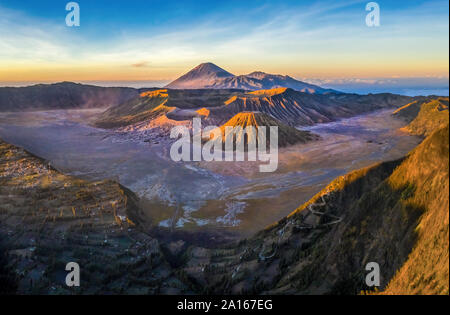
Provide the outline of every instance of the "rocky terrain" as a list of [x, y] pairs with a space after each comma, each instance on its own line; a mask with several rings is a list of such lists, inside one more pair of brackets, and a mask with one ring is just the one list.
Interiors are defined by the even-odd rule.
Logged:
[[[364, 285], [366, 263], [374, 261], [380, 264], [382, 283], [380, 290], [387, 294], [449, 294], [448, 253], [449, 159], [448, 98], [412, 98], [389, 94], [370, 95], [338, 94], [308, 94], [285, 88], [252, 92], [237, 90], [187, 90], [149, 89], [104, 112], [94, 124], [121, 133], [150, 130], [153, 144], [175, 124], [186, 124], [193, 117], [201, 117], [205, 125], [220, 122], [234, 126], [257, 126], [276, 124], [281, 130], [281, 144], [315, 140], [311, 133], [294, 129], [293, 125], [312, 125], [379, 109], [398, 108], [393, 116], [403, 119], [407, 125], [402, 131], [422, 136], [425, 140], [405, 157], [363, 168], [338, 177], [312, 198], [287, 216], [251, 237], [225, 245], [208, 246], [193, 242], [181, 233], [167, 234], [165, 230], [149, 228], [140, 200], [133, 192], [111, 180], [89, 181], [62, 174], [47, 162], [18, 147], [0, 141], [0, 252], [2, 293], [65, 294], [111, 293], [166, 294], [176, 293], [237, 294], [345, 294], [376, 293]], [[69, 289], [64, 284], [66, 263], [77, 261], [82, 268], [84, 285], [78, 289]], [[233, 202], [231, 208], [235, 217], [217, 217], [235, 224], [244, 202]], [[267, 207], [267, 200], [259, 198], [258, 207]], [[198, 238], [208, 238], [207, 234], [200, 234]]]
[[[163, 253], [159, 241], [139, 231], [138, 220], [139, 212], [137, 197], [129, 190], [112, 181], [91, 182], [64, 175], [54, 169], [46, 162], [21, 149], [0, 141], [0, 256], [2, 272], [0, 276], [0, 293], [39, 294], [92, 294], [103, 293], [152, 294], [185, 293], [192, 292], [191, 288], [182, 281], [184, 275], [175, 273]], [[70, 262], [78, 262], [82, 275], [80, 288], [69, 288], [65, 286], [65, 265]]]
[[382, 109], [401, 107], [411, 102], [414, 98], [390, 94], [365, 95], [347, 94], [336, 94], [320, 95], [303, 93], [286, 88], [247, 92], [236, 90], [172, 90], [164, 89], [141, 93], [140, 95], [120, 105], [109, 109], [102, 114], [95, 123], [95, 126], [102, 128], [113, 128], [122, 127], [153, 120], [162, 116], [174, 121], [181, 121], [190, 120], [194, 117], [202, 118], [203, 125], [220, 125], [225, 123], [238, 113], [245, 112], [260, 112], [268, 114], [285, 124], [292, 126], [308, 126], [318, 123], [324, 123], [347, 117]]

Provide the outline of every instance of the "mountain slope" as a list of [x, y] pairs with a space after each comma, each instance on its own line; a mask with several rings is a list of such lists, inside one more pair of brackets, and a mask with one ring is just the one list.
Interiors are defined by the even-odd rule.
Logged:
[[205, 293], [294, 294], [357, 294], [364, 290], [371, 290], [365, 285], [366, 263], [378, 262], [381, 272], [381, 288], [387, 294], [449, 294], [449, 129], [448, 125], [435, 131], [405, 158], [395, 161], [382, 163], [350, 173], [335, 180], [322, 191], [287, 217], [249, 239], [229, 247], [213, 250], [202, 256], [203, 272], [188, 264], [185, 270], [192, 277], [206, 286]]
[[4, 87], [0, 88], [0, 111], [46, 110], [59, 109], [94, 108], [111, 107], [122, 103], [138, 95], [138, 91], [132, 88], [99, 87], [97, 86], [85, 85], [67, 82], [52, 84], [42, 84], [25, 87]]
[[[155, 116], [149, 111], [162, 104], [167, 107], [175, 108], [170, 114], [172, 119], [179, 120], [188, 120], [194, 117], [203, 116], [205, 125], [222, 125], [238, 113], [249, 111], [254, 112], [263, 112], [288, 125], [294, 126], [328, 122], [341, 118], [348, 117], [380, 109], [400, 107], [411, 102], [411, 97], [389, 94], [364, 95], [350, 94], [312, 94], [304, 93], [285, 88], [263, 90], [248, 92], [234, 89], [222, 90], [209, 89], [197, 90], [184, 90], [162, 89], [143, 92], [138, 96], [124, 103], [109, 109], [102, 114], [97, 121], [96, 126], [105, 128], [120, 127], [150, 119]], [[209, 115], [200, 115], [199, 112], [207, 112]]]
[[[431, 99], [422, 103], [418, 109], [418, 112], [406, 127], [403, 129], [410, 133], [415, 135], [426, 136], [430, 135], [433, 131], [437, 128], [443, 127], [449, 123], [449, 98], [437, 98]], [[402, 114], [402, 112], [396, 114]]]
[[314, 93], [321, 94], [338, 92], [330, 89], [325, 89], [318, 86], [299, 81], [287, 76], [267, 74], [263, 72], [254, 72], [247, 75], [236, 76], [211, 63], [203, 63], [166, 86], [166, 88], [177, 89], [240, 89], [253, 91], [255, 90], [279, 88], [280, 87], [291, 88], [295, 90], [307, 93]]
[[211, 119], [220, 119], [231, 117], [236, 114], [243, 111], [257, 111], [266, 113], [283, 122], [290, 125], [302, 125], [306, 126], [318, 123], [330, 122], [338, 118], [348, 117], [367, 112], [381, 109], [401, 106], [411, 101], [411, 98], [392, 94], [363, 95], [349, 94], [330, 94], [326, 95], [302, 93], [288, 88], [276, 88], [278, 89], [262, 90], [233, 96], [225, 102], [225, 106], [212, 108], [210, 115]]
[[398, 187], [404, 182], [415, 183], [414, 189], [407, 201], [408, 203], [425, 209], [415, 230], [417, 237], [414, 248], [407, 260], [398, 271], [387, 287], [385, 294], [449, 294], [449, 125], [435, 132], [424, 141], [395, 172], [391, 177], [391, 182]]
[[166, 88], [179, 89], [195, 89], [202, 88], [208, 86], [221, 79], [226, 78], [234, 77], [234, 75], [215, 65], [211, 63], [203, 63], [193, 69], [184, 75], [167, 85]]
[[235, 90], [180, 90], [156, 89], [149, 91], [143, 91], [137, 96], [117, 106], [110, 108], [100, 115], [95, 124], [95, 126], [103, 128], [110, 128], [121, 127], [140, 122], [156, 118], [153, 110], [159, 106], [164, 106], [172, 111], [180, 109], [186, 112], [191, 112], [191, 117], [182, 117], [182, 119], [190, 119], [201, 115], [196, 113], [196, 111], [206, 107], [223, 105], [227, 99], [239, 92]]
[[[219, 128], [222, 135], [223, 142], [231, 137], [239, 141], [244, 138], [244, 143], [247, 144], [249, 143], [248, 139], [255, 139], [255, 145], [258, 145], [257, 137], [258, 139], [257, 133], [260, 127], [266, 127], [266, 135], [267, 145], [270, 145], [270, 126], [278, 127], [278, 146], [283, 147], [299, 143], [304, 143], [310, 141], [317, 140], [318, 136], [314, 135], [309, 132], [298, 130], [279, 121], [267, 114], [259, 112], [242, 112], [236, 115]], [[229, 129], [226, 127], [233, 127], [231, 128], [242, 127], [241, 131], [236, 134], [231, 134]], [[255, 134], [254, 135], [246, 133], [244, 129], [248, 127], [254, 127]]]
[[290, 88], [297, 91], [306, 93], [315, 94], [337, 93], [337, 91], [321, 88], [321, 87], [296, 80], [291, 77], [287, 76], [267, 74], [262, 72], [255, 72], [248, 75], [237, 76], [235, 77], [223, 79], [204, 87], [209, 88], [223, 89], [224, 88], [236, 88], [253, 91], [265, 89], [286, 88]]
[[[111, 180], [92, 182], [65, 175], [50, 167], [47, 162], [17, 147], [8, 144], [0, 140], [0, 227], [1, 293], [8, 294], [150, 294], [189, 293], [190, 291], [173, 273], [160, 248], [160, 243], [137, 229], [134, 224], [139, 212], [139, 200], [131, 191]], [[65, 286], [66, 264], [72, 261], [80, 264], [82, 286], [74, 290]]]

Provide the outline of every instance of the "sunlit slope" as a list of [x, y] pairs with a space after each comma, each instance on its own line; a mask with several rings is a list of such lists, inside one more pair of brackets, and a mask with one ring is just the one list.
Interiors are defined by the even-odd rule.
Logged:
[[[278, 145], [281, 147], [298, 143], [303, 143], [318, 139], [318, 136], [311, 134], [313, 133], [298, 130], [279, 121], [267, 114], [259, 112], [243, 112], [237, 114], [222, 126], [220, 128], [223, 141], [235, 137], [236, 141], [243, 139], [245, 143], [252, 143], [251, 139], [255, 140], [257, 145], [258, 134], [259, 127], [266, 127], [266, 136], [267, 144], [269, 144], [270, 136], [270, 127], [278, 127]], [[254, 131], [254, 134], [245, 131], [247, 127], [254, 127], [249, 129]], [[236, 133], [233, 129], [238, 127], [240, 131]]]
[[406, 261], [389, 284], [385, 292], [387, 294], [449, 294], [449, 130], [448, 126], [435, 132], [424, 141], [390, 177], [390, 183], [395, 190], [407, 183], [411, 184], [411, 192], [405, 202], [406, 206], [424, 209], [416, 228], [417, 238], [414, 248]]
[[404, 128], [407, 131], [413, 134], [417, 135], [426, 136], [432, 133], [436, 128], [443, 127], [449, 123], [449, 98], [437, 98], [424, 103], [421, 105], [420, 110], [415, 118], [413, 119], [409, 125]]
[[321, 123], [330, 122], [338, 118], [349, 117], [359, 114], [380, 109], [397, 107], [402, 106], [410, 102], [411, 98], [392, 94], [363, 95], [349, 94], [311, 94], [299, 92], [288, 88], [277, 88], [268, 90], [261, 90], [233, 96], [225, 102], [225, 106], [213, 108], [210, 115], [212, 118], [231, 117], [240, 112], [247, 111], [258, 111], [266, 113], [283, 122], [290, 125], [312, 125], [316, 123]]
[[238, 92], [233, 90], [175, 90], [160, 89], [143, 92], [138, 96], [126, 102], [104, 112], [98, 119], [95, 124], [97, 127], [106, 128], [122, 127], [144, 121], [155, 119], [175, 109], [192, 110], [192, 116], [195, 116], [195, 110], [203, 109], [197, 115], [202, 116], [206, 107], [221, 106], [228, 98]]
[[[189, 119], [200, 116], [204, 119], [205, 125], [220, 125], [225, 123], [238, 113], [245, 112], [263, 112], [288, 125], [294, 126], [301, 125], [312, 125], [316, 123], [323, 123], [372, 111], [381, 109], [401, 107], [411, 102], [412, 98], [404, 96], [389, 94], [363, 95], [351, 94], [311, 94], [299, 92], [288, 88], [277, 88], [273, 89], [248, 92], [233, 89], [219, 90], [210, 89], [196, 90], [183, 90], [163, 89], [144, 92], [137, 97], [111, 109], [102, 114], [96, 125], [105, 128], [123, 126], [157, 118], [153, 110], [161, 105], [176, 111], [171, 113], [171, 119]], [[209, 115], [202, 115], [201, 112], [207, 112]]]
[[157, 91], [142, 92], [139, 96], [128, 101], [118, 106], [112, 108], [103, 113], [96, 122], [95, 125], [99, 127], [105, 128], [122, 127], [142, 121], [156, 118], [174, 109], [164, 105], [168, 102], [168, 95], [167, 90], [155, 90]]
[[382, 163], [350, 173], [335, 180], [308, 202], [301, 206], [289, 216], [251, 238], [238, 244], [231, 250], [216, 250], [211, 253], [211, 266], [222, 266], [218, 268], [208, 267], [204, 273], [192, 273], [200, 281], [205, 281], [207, 292], [224, 293], [329, 294], [358, 294], [363, 290], [371, 290], [365, 285], [366, 263], [378, 262], [381, 272], [381, 291], [387, 289], [386, 293], [407, 293], [448, 294], [448, 228], [449, 150], [448, 126], [437, 131], [430, 136], [404, 159]]

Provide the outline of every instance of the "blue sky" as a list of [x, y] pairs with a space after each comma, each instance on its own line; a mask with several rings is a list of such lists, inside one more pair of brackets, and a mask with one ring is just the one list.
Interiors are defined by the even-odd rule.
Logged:
[[449, 32], [448, 1], [377, 1], [381, 9], [381, 27], [370, 28], [365, 25], [365, 6], [370, 1], [233, 1], [194, 1], [82, 0], [77, 1], [81, 9], [81, 27], [68, 28], [65, 24], [65, 6], [68, 1], [56, 0], [0, 0], [0, 81], [75, 80], [171, 80], [201, 62], [210, 61], [238, 75], [255, 70], [286, 74], [299, 78], [331, 79], [427, 77], [432, 78], [448, 78]]

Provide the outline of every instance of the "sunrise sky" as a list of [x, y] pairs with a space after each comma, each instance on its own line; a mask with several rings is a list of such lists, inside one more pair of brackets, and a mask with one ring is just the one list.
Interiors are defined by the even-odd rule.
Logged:
[[381, 9], [381, 26], [369, 28], [365, 23], [367, 1], [233, 1], [189, 1], [137, 1], [78, 0], [81, 10], [81, 26], [69, 28], [65, 23], [67, 0], [0, 0], [0, 81], [127, 80], [172, 80], [202, 62], [213, 62], [236, 75], [258, 70], [273, 73], [288, 74], [297, 78], [397, 78], [409, 77], [448, 78], [449, 59], [449, 1], [377, 1]]

